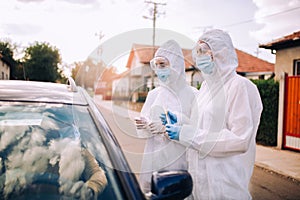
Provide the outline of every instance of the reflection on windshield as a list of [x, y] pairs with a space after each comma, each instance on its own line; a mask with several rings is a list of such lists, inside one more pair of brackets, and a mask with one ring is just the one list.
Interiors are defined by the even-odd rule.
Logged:
[[[61, 195], [69, 196], [81, 199], [88, 199], [96, 196], [103, 191], [107, 184], [107, 178], [105, 172], [99, 165], [100, 159], [95, 159], [94, 155], [99, 156], [96, 152], [101, 152], [102, 159], [107, 161], [108, 157], [105, 150], [93, 125], [91, 125], [92, 120], [88, 121], [86, 108], [73, 106], [59, 105], [57, 104], [52, 106], [46, 105], [37, 107], [33, 106], [0, 106], [0, 197], [9, 198], [27, 190], [31, 191], [36, 191], [43, 185], [48, 185], [47, 192], [52, 192], [51, 188], [54, 188]], [[88, 133], [83, 132], [88, 131]]]

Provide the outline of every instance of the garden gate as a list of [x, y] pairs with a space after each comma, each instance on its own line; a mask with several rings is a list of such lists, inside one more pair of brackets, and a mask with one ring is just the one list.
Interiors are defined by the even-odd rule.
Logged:
[[286, 76], [285, 79], [285, 89], [284, 108], [283, 139], [283, 147], [286, 148], [295, 150], [300, 151], [300, 76]]

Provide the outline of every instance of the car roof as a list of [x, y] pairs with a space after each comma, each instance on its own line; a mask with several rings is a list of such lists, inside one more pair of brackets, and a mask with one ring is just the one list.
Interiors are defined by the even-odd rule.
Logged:
[[81, 89], [77, 88], [78, 87], [72, 89], [71, 85], [47, 82], [30, 81], [12, 80], [0, 80], [0, 101], [11, 101], [34, 102], [57, 103], [71, 104], [80, 105], [87, 105], [87, 101], [83, 95]]

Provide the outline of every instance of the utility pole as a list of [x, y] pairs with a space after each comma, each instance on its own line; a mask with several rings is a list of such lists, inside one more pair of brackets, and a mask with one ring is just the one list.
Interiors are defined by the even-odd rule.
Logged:
[[94, 81], [94, 91], [96, 91], [98, 84], [99, 79], [100, 77], [100, 73], [105, 69], [101, 69], [103, 68], [102, 56], [103, 50], [101, 42], [104, 36], [105, 36], [102, 31], [100, 31], [95, 33], [95, 36], [98, 37], [99, 41], [99, 46], [97, 50], [97, 56], [98, 56], [96, 60], [96, 73], [93, 75], [95, 76]]
[[98, 49], [98, 52], [97, 52], [100, 57], [102, 54], [102, 50], [101, 41], [104, 36], [104, 35], [101, 30], [99, 33], [95, 33], [95, 36], [98, 36], [99, 40], [99, 43], [100, 45]]
[[[160, 14], [165, 14], [165, 12], [159, 12], [158, 10], [158, 6], [164, 6], [167, 4], [165, 3], [161, 3], [153, 1], [145, 1], [145, 3], [154, 5], [153, 6], [153, 9], [150, 10], [151, 17], [146, 16], [142, 16], [146, 19], [149, 19], [153, 21], [153, 25], [152, 42], [153, 52], [153, 56], [154, 58], [155, 50], [155, 36], [156, 22], [157, 16], [158, 18]], [[154, 73], [152, 70], [151, 75], [151, 88], [149, 89], [153, 89], [154, 87]]]
[[258, 47], [255, 52], [253, 53], [255, 53], [257, 58], [258, 58], [261, 51], [260, 51]]

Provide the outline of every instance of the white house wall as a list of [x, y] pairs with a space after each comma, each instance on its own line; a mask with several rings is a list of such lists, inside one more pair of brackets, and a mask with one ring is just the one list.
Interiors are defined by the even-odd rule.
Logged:
[[288, 75], [293, 75], [293, 68], [294, 60], [296, 59], [300, 59], [300, 47], [295, 47], [291, 48], [279, 50], [276, 51], [276, 55], [275, 70], [275, 74], [276, 74], [275, 78], [276, 80], [280, 80], [280, 74], [282, 74], [282, 72], [288, 73]]
[[10, 68], [6, 63], [1, 60], [0, 61], [0, 79], [3, 80], [8, 80], [10, 76]]
[[197, 85], [202, 83], [203, 81], [203, 79], [200, 72], [198, 71], [190, 71], [186, 72], [186, 79], [188, 84], [192, 86], [197, 87]]
[[129, 81], [128, 76], [129, 75], [125, 76], [119, 79], [114, 80], [112, 83], [112, 93], [114, 97], [114, 95], [123, 96], [129, 96], [129, 90], [128, 92], [129, 85]]

